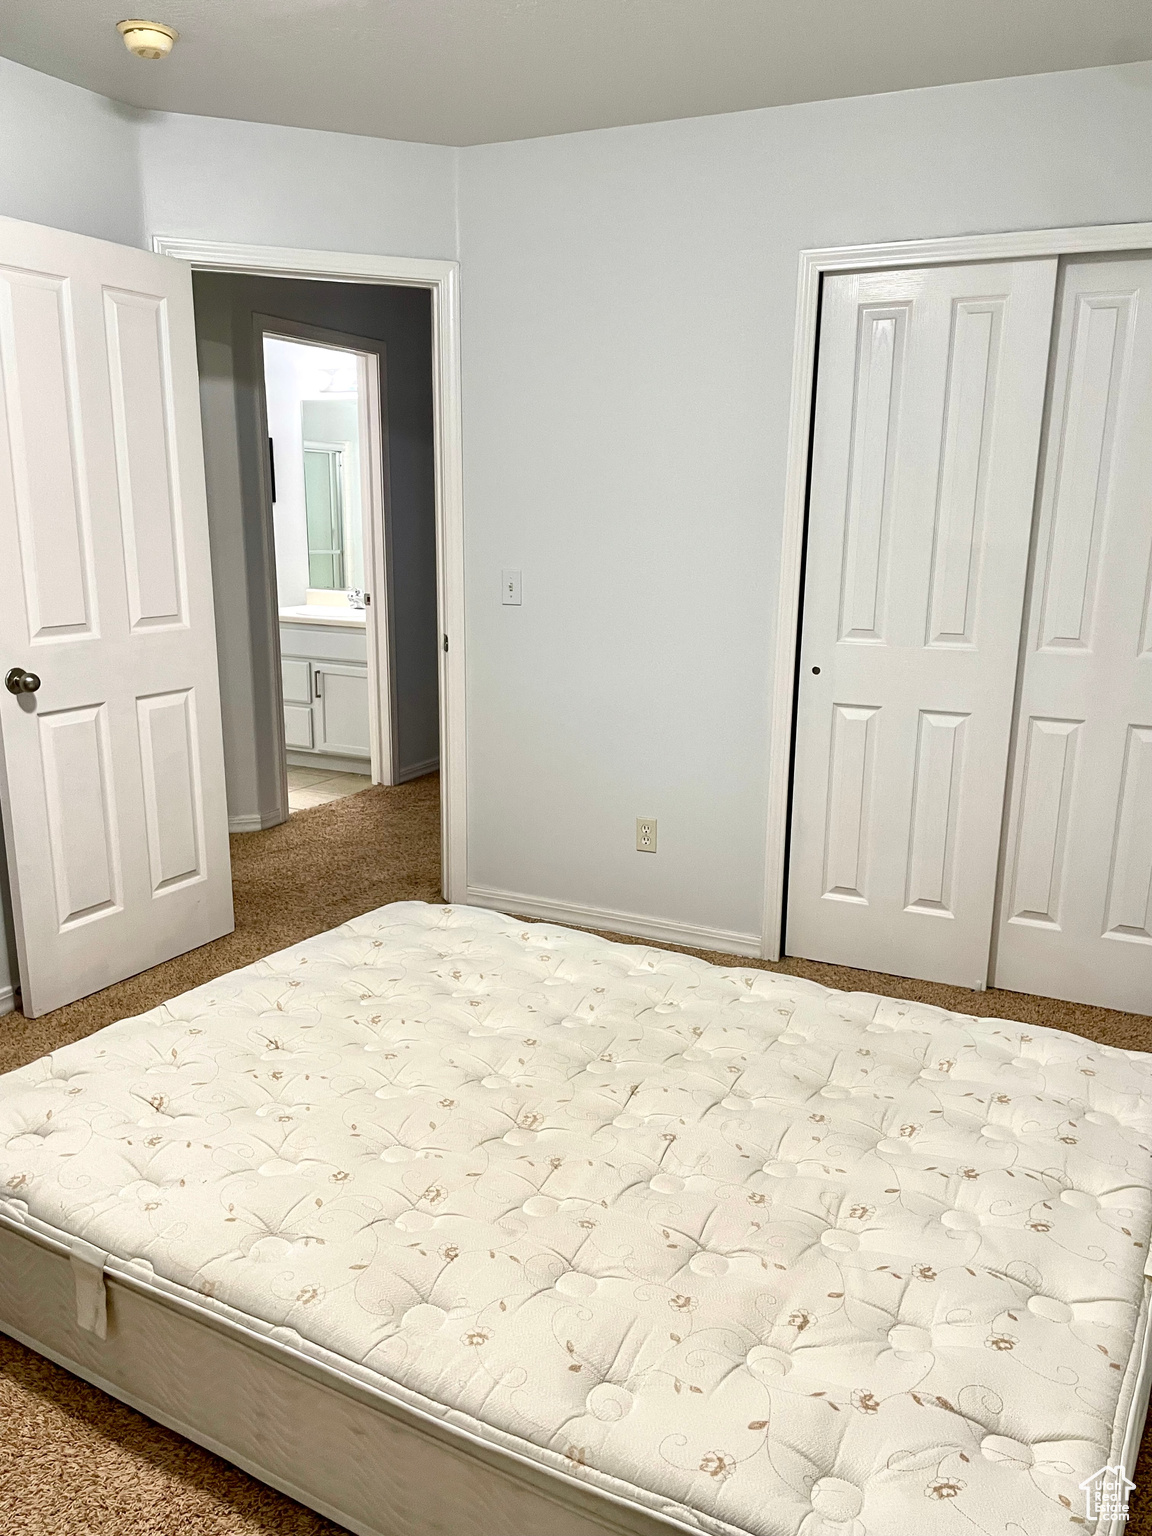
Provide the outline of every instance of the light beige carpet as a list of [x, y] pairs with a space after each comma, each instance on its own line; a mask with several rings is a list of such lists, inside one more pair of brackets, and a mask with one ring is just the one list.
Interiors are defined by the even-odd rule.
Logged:
[[[0, 1536], [336, 1536], [339, 1528], [0, 1335]], [[9, 1070], [123, 1017], [129, 1017], [210, 979], [395, 899], [440, 900], [439, 810], [435, 775], [394, 789], [377, 788], [296, 814], [280, 827], [231, 839], [237, 931], [209, 945], [40, 1019], [0, 1018], [0, 1071]], [[1152, 1050], [1152, 1019], [1014, 993], [970, 991], [796, 960], [773, 965], [694, 950], [710, 961], [790, 972], [831, 986], [918, 999], [951, 1009], [1062, 1028], [1114, 1046]], [[1136, 1473], [1129, 1536], [1152, 1536], [1152, 1499], [1141, 1495], [1152, 1464], [1147, 1434]], [[1053, 1522], [1053, 1531], [1084, 1528], [1066, 1514]]]
[[293, 814], [288, 821], [266, 831], [231, 837], [235, 923], [233, 933], [82, 1000], [30, 1021], [17, 1013], [0, 1019], [0, 1072], [10, 1070], [122, 1018], [135, 1016], [196, 986], [391, 901], [410, 899], [440, 901], [440, 846], [438, 777], [431, 775], [395, 788], [377, 787]]

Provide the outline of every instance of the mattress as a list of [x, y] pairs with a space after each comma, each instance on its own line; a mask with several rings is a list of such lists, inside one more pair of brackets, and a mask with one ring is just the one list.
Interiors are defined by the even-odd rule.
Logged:
[[[69, 1256], [77, 1324], [93, 1342], [85, 1373], [101, 1382], [100, 1350], [130, 1350], [132, 1306], [107, 1308], [113, 1280], [216, 1329], [238, 1331], [289, 1370], [320, 1375], [413, 1425], [435, 1425], [439, 1442], [585, 1510], [586, 1529], [684, 1529], [724, 1536], [882, 1536], [974, 1530], [1042, 1536], [1064, 1528], [1111, 1530], [1084, 1506], [1097, 1472], [1133, 1462], [1147, 1400], [1148, 1243], [1152, 1210], [1152, 1058], [1058, 1032], [818, 985], [463, 907], [399, 902], [224, 977], [0, 1078], [0, 1221], [13, 1247], [30, 1243]], [[0, 1326], [37, 1346], [34, 1327], [7, 1314], [0, 1284]], [[427, 1530], [449, 1529], [426, 1486]]]

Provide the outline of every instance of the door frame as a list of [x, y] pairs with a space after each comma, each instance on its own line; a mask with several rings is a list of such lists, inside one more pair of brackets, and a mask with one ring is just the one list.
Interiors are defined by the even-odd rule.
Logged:
[[464, 550], [459, 291], [459, 262], [443, 259], [396, 257], [242, 244], [153, 235], [152, 250], [190, 263], [194, 270], [416, 287], [430, 291], [432, 322], [437, 600], [441, 648], [438, 653], [440, 738], [442, 888], [446, 901], [467, 901], [467, 797], [466, 768]]
[[[373, 782], [391, 786], [397, 782], [395, 725], [396, 693], [392, 659], [394, 655], [388, 452], [386, 347], [381, 341], [263, 313], [253, 316], [259, 376], [263, 380], [263, 339], [267, 336], [296, 343], [350, 352], [358, 358], [358, 412], [360, 436], [366, 449], [360, 464], [365, 586], [372, 596], [366, 618], [369, 689], [371, 768]], [[270, 577], [276, 621], [272, 625], [278, 659], [280, 651], [277, 581], [273, 531]], [[272, 490], [265, 460], [260, 461], [267, 527], [273, 528]], [[266, 387], [258, 400], [262, 434], [268, 435]], [[283, 721], [279, 714], [274, 717], [282, 761], [284, 757]], [[285, 770], [282, 800], [287, 815], [288, 794]]]
[[783, 508], [779, 578], [770, 698], [767, 821], [761, 955], [770, 962], [781, 959], [786, 897], [793, 750], [812, 429], [816, 379], [816, 352], [823, 277], [841, 272], [882, 270], [902, 267], [998, 261], [1152, 249], [1152, 222], [946, 237], [804, 250], [800, 253]]

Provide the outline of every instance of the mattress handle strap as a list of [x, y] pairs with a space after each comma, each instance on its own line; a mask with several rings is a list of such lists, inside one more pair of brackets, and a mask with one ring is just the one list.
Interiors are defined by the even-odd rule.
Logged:
[[107, 1301], [104, 1280], [104, 1268], [108, 1253], [80, 1239], [73, 1238], [70, 1242], [70, 1256], [75, 1285], [78, 1326], [102, 1340], [107, 1337]]

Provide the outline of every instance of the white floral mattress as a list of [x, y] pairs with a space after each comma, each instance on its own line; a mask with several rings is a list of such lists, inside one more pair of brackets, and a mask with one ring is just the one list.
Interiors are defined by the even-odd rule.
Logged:
[[1142, 1355], [1152, 1179], [1152, 1057], [1103, 1047], [1066, 1033], [971, 1017], [537, 925], [470, 908], [401, 903], [371, 913], [0, 1078], [0, 1208], [85, 1241], [369, 1371], [398, 1398], [692, 1528], [773, 1536], [988, 1532], [1049, 1536], [1084, 1511], [1080, 1482], [1119, 1456]]

